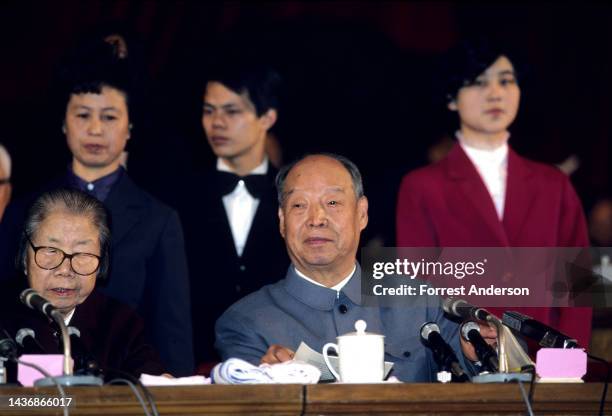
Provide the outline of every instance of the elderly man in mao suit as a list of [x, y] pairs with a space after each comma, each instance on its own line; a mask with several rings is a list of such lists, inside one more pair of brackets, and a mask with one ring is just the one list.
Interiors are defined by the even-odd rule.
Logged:
[[[344, 157], [333, 155], [311, 155], [283, 169], [279, 175], [279, 191], [282, 195], [282, 204], [279, 210], [280, 226], [292, 264], [283, 279], [243, 298], [228, 309], [216, 323], [216, 346], [223, 358], [238, 357], [256, 364], [281, 362], [291, 359], [302, 341], [319, 351], [325, 343], [335, 341], [337, 336], [354, 331], [355, 320], [366, 320], [369, 331], [385, 335], [385, 359], [394, 362], [394, 375], [403, 381], [421, 382], [434, 381], [437, 368], [430, 353], [420, 342], [420, 326], [427, 322], [435, 322], [440, 328], [442, 337], [458, 352], [462, 350], [466, 359], [477, 360], [472, 346], [458, 337], [458, 325], [444, 317], [437, 297], [418, 297], [407, 299], [402, 306], [388, 307], [377, 304], [365, 305], [361, 295], [361, 269], [356, 259], [360, 234], [368, 222], [368, 203], [363, 191], [360, 174], [355, 165]], [[495, 331], [484, 326], [480, 332], [490, 342], [494, 341]], [[463, 355], [461, 361], [466, 364]]]

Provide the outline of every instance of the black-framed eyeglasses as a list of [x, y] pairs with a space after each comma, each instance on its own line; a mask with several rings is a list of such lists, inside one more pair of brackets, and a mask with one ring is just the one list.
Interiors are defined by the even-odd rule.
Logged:
[[96, 272], [100, 266], [100, 257], [94, 254], [77, 252], [76, 253], [68, 254], [56, 247], [44, 246], [35, 246], [28, 235], [27, 238], [34, 252], [34, 259], [37, 266], [46, 270], [52, 270], [58, 267], [63, 263], [65, 258], [69, 259], [72, 270], [76, 273], [83, 276], [87, 276]]

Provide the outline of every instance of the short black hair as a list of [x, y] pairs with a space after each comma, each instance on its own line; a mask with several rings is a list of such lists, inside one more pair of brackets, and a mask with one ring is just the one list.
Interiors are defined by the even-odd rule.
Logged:
[[279, 110], [280, 102], [280, 89], [282, 80], [280, 75], [275, 69], [268, 65], [260, 62], [255, 58], [249, 55], [239, 57], [233, 56], [218, 57], [217, 63], [211, 65], [206, 76], [205, 89], [208, 82], [218, 82], [234, 92], [238, 94], [246, 94], [255, 107], [255, 111], [258, 117], [261, 116], [271, 109]]
[[59, 72], [61, 93], [60, 97], [62, 101], [60, 107], [65, 110], [72, 94], [84, 94], [89, 93], [100, 94], [103, 87], [111, 87], [118, 90], [124, 94], [130, 115], [130, 98], [132, 94], [132, 83], [128, 60], [119, 58], [115, 47], [102, 39], [84, 41], [76, 47], [64, 58]]
[[441, 68], [444, 90], [443, 92], [446, 103], [453, 101], [456, 97], [459, 90], [463, 87], [473, 84], [477, 77], [481, 74], [497, 60], [501, 56], [507, 57], [511, 62], [514, 68], [517, 81], [522, 71], [521, 64], [515, 51], [507, 45], [500, 42], [494, 42], [484, 38], [477, 38], [464, 40], [448, 51], [448, 52], [442, 60]]

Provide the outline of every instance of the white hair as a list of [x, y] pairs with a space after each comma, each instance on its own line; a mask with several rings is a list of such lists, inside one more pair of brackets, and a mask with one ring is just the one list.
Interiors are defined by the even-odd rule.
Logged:
[[4, 179], [8, 178], [9, 180], [11, 176], [11, 158], [8, 152], [5, 147], [1, 144], [0, 145], [0, 166], [2, 166], [6, 172], [6, 178], [1, 178], [0, 179]]

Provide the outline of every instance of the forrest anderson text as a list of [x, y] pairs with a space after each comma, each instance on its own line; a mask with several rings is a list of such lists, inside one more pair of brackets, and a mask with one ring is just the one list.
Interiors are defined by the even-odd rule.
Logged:
[[387, 287], [379, 284], [372, 287], [374, 296], [412, 296], [421, 295], [449, 297], [450, 296], [464, 296], [468, 295], [485, 296], [529, 296], [529, 288], [523, 287], [496, 287], [494, 284], [487, 287], [478, 287], [475, 285], [470, 285], [466, 294], [466, 287], [462, 286], [454, 288], [437, 287], [433, 287], [424, 284], [417, 287], [410, 285], [401, 285], [398, 287]]

